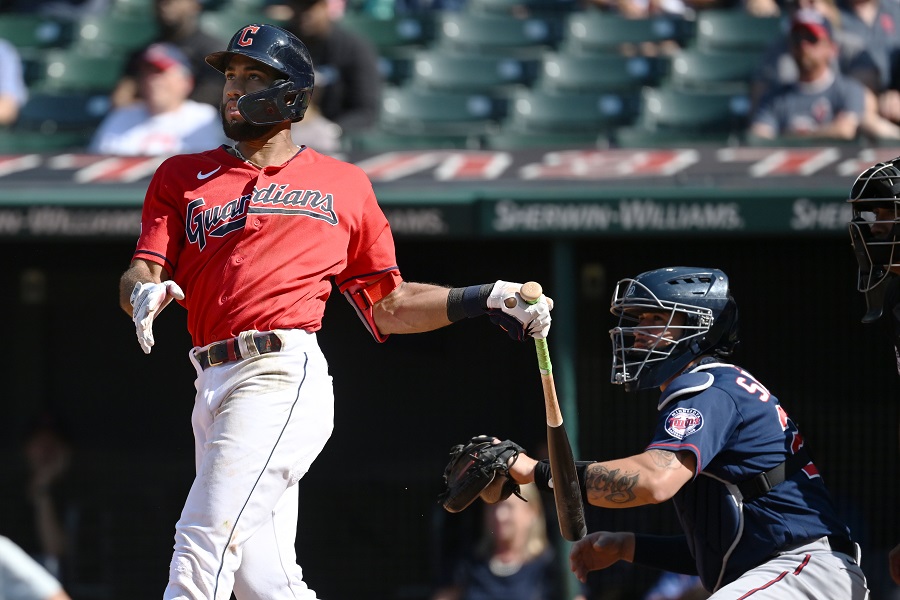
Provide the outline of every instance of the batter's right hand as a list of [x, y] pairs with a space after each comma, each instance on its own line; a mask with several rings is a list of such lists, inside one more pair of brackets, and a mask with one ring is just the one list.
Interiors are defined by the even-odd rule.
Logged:
[[506, 331], [512, 339], [522, 341], [528, 337], [545, 338], [549, 331], [551, 323], [550, 311], [554, 308], [552, 299], [542, 294], [534, 304], [530, 304], [523, 299], [520, 293], [522, 284], [499, 280], [494, 284], [487, 301], [487, 313], [492, 321]]
[[152, 328], [154, 318], [174, 299], [183, 300], [185, 296], [180, 287], [172, 279], [160, 283], [146, 282], [137, 282], [130, 296], [130, 302], [133, 308], [132, 318], [135, 324], [138, 341], [145, 354], [149, 354], [154, 343]]

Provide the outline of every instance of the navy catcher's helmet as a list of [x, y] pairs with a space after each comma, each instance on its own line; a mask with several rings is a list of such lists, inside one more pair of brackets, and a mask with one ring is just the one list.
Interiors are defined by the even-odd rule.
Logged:
[[[647, 272], [632, 278], [619, 281], [613, 294], [611, 312], [620, 319], [618, 326], [610, 330], [613, 348], [612, 383], [625, 385], [626, 391], [656, 388], [681, 371], [694, 359], [707, 353], [722, 357], [729, 356], [738, 342], [738, 316], [736, 304], [729, 291], [728, 277], [721, 270], [689, 267], [672, 267]], [[637, 326], [640, 315], [649, 312], [661, 312], [669, 316], [666, 326]], [[642, 347], [635, 347], [635, 334], [640, 334], [645, 341]], [[678, 323], [677, 315], [684, 315], [684, 324]]]
[[287, 120], [298, 121], [302, 119], [309, 104], [314, 84], [314, 69], [308, 49], [295, 35], [280, 27], [269, 24], [250, 24], [237, 31], [232, 37], [225, 51], [211, 53], [204, 60], [223, 74], [232, 56], [242, 55], [260, 62], [276, 70], [286, 78], [274, 82], [270, 88], [242, 96], [237, 103], [238, 110], [249, 123], [257, 125], [273, 125]]
[[884, 288], [880, 284], [885, 281], [892, 268], [900, 267], [900, 251], [898, 245], [900, 214], [900, 156], [889, 161], [878, 163], [868, 168], [858, 176], [851, 189], [849, 200], [853, 213], [849, 228], [850, 237], [859, 267], [857, 290], [866, 294], [868, 310], [862, 321], [871, 322], [881, 317]]

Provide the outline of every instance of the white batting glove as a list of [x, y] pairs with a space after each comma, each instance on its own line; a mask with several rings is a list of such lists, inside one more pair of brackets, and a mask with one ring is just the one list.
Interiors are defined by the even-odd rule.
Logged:
[[[550, 311], [554, 308], [552, 299], [542, 294], [535, 304], [530, 304], [524, 300], [520, 294], [522, 284], [498, 280], [494, 285], [487, 300], [488, 309], [496, 315], [496, 311], [500, 311], [508, 318], [502, 319], [497, 323], [509, 333], [511, 337], [522, 340], [524, 336], [544, 339], [549, 332], [551, 321]], [[515, 335], [509, 325], [518, 325], [519, 335]], [[508, 299], [511, 306], [506, 305]], [[514, 322], [509, 321], [510, 317]]]
[[133, 320], [135, 324], [138, 341], [145, 354], [149, 354], [154, 343], [152, 328], [153, 320], [173, 299], [184, 300], [185, 294], [174, 281], [168, 280], [160, 283], [145, 282], [137, 282], [130, 296], [130, 302], [133, 308]]

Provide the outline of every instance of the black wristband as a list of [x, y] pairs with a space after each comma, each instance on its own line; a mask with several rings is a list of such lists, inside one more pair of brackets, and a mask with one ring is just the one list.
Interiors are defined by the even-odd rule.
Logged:
[[[538, 489], [545, 491], [552, 491], [550, 484], [552, 473], [548, 458], [544, 459], [535, 464], [534, 475], [534, 481]], [[586, 487], [585, 482], [585, 472], [588, 465], [593, 464], [593, 461], [575, 461], [576, 472], [579, 482], [579, 486], [584, 504], [588, 504]]]
[[548, 459], [540, 460], [535, 466], [534, 473], [534, 482], [537, 488], [543, 491], [553, 491], [549, 484], [551, 477], [551, 470]]
[[454, 322], [467, 318], [476, 317], [487, 313], [487, 300], [490, 294], [494, 284], [483, 284], [465, 287], [451, 288], [448, 296], [447, 305], [447, 316], [449, 321]]

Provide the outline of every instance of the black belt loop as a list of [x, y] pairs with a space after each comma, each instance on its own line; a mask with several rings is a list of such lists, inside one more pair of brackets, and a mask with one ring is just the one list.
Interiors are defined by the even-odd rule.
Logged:
[[[204, 350], [195, 351], [195, 357], [203, 371], [208, 368], [244, 358], [241, 352], [237, 337], [211, 344]], [[253, 334], [252, 340], [260, 355], [279, 351], [283, 348], [281, 340], [275, 332]]]

